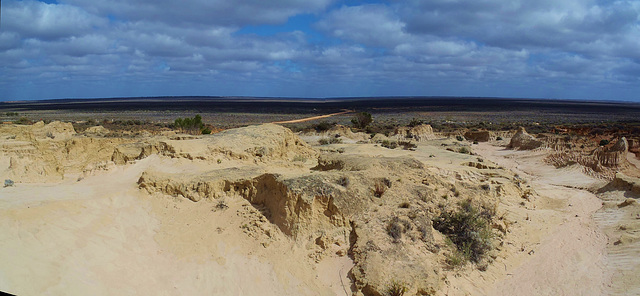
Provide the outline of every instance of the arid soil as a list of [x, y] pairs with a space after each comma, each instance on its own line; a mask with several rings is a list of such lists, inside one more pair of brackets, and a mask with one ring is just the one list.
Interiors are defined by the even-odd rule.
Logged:
[[523, 129], [497, 133], [465, 130], [443, 133], [427, 125], [399, 127], [389, 134], [368, 135], [340, 125], [324, 132], [295, 133], [280, 125], [266, 124], [226, 130], [212, 135], [185, 135], [171, 131], [143, 132], [123, 135], [100, 126], [77, 132], [69, 122], [38, 123], [31, 125], [0, 125], [0, 180], [7, 180], [0, 190], [0, 290], [19, 295], [156, 295], [391, 295], [402, 292], [406, 295], [633, 295], [639, 293], [640, 251], [640, 181], [634, 150], [638, 139], [619, 139], [601, 147], [587, 136], [566, 137], [552, 134], [530, 135]]

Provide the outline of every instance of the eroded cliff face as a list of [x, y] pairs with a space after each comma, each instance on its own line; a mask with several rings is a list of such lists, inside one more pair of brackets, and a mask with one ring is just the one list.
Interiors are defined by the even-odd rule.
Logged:
[[581, 166], [585, 174], [594, 177], [612, 180], [618, 171], [624, 171], [630, 168], [627, 158], [627, 154], [629, 147], [626, 138], [621, 137], [612, 145], [608, 147], [604, 146], [597, 147], [590, 152], [578, 149], [576, 144], [570, 144], [570, 148], [564, 148], [557, 152], [550, 153], [544, 161], [551, 164], [558, 168], [574, 165], [576, 164]]
[[516, 133], [512, 137], [510, 142], [507, 147], [511, 149], [526, 150], [530, 150], [542, 147], [543, 146], [543, 142], [537, 139], [531, 135], [527, 133], [523, 127], [519, 127]]
[[[447, 267], [446, 258], [456, 252], [455, 247], [446, 243], [445, 236], [433, 228], [432, 220], [443, 212], [458, 210], [461, 202], [467, 200], [487, 208], [495, 209], [502, 199], [521, 200], [527, 190], [519, 184], [513, 174], [487, 161], [480, 162], [469, 155], [463, 156], [468, 159], [459, 166], [460, 170], [453, 171], [431, 166], [411, 156], [388, 157], [335, 152], [319, 154], [316, 158], [306, 160], [307, 164], [292, 171], [282, 170], [288, 165], [276, 158], [259, 162], [238, 158], [235, 167], [215, 169], [213, 164], [205, 171], [183, 174], [154, 171], [144, 171], [138, 182], [140, 188], [150, 193], [185, 198], [198, 203], [216, 203], [235, 198], [243, 198], [267, 220], [295, 244], [307, 248], [310, 258], [318, 262], [327, 256], [349, 256], [355, 264], [349, 273], [356, 293], [367, 295], [385, 295], [393, 282], [402, 282], [413, 293], [431, 293], [441, 286], [443, 279], [442, 275]], [[488, 222], [493, 228], [495, 245], [506, 233], [506, 222], [503, 217], [491, 216]], [[479, 265], [491, 264], [492, 258], [487, 255]], [[268, 228], [261, 225], [256, 231]], [[277, 155], [290, 155], [283, 151]]]
[[88, 174], [96, 170], [107, 167], [111, 161], [112, 155], [117, 146], [133, 140], [120, 138], [95, 138], [77, 134], [70, 123], [53, 122], [48, 124], [39, 122], [30, 126], [10, 125], [0, 127], [0, 172], [4, 177], [19, 183], [33, 183], [58, 181]]

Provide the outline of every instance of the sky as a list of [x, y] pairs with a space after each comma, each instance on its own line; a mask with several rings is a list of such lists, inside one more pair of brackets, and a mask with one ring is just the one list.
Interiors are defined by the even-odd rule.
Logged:
[[0, 101], [69, 98], [87, 98], [151, 96], [233, 96], [290, 97], [417, 96], [458, 96], [640, 101], [640, 1], [578, 0], [406, 0], [379, 1], [337, 0], [115, 0], [104, 1], [88, 0], [6, 0], [1, 2], [0, 37]]

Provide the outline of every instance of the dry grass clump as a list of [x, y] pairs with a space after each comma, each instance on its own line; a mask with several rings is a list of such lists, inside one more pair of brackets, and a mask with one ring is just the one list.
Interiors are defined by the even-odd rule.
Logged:
[[387, 226], [387, 232], [393, 239], [394, 243], [395, 243], [399, 242], [402, 237], [403, 233], [405, 233], [409, 231], [413, 228], [410, 222], [404, 219], [402, 219], [398, 217], [393, 217], [389, 222]]
[[460, 201], [458, 210], [452, 211], [444, 211], [437, 217], [433, 221], [433, 227], [445, 235], [455, 247], [456, 251], [447, 258], [447, 263], [453, 267], [464, 265], [468, 260], [477, 263], [481, 261], [486, 253], [493, 248], [492, 240], [493, 234], [491, 229], [490, 222], [495, 213], [493, 210], [475, 206], [472, 203], [470, 199]]
[[387, 189], [391, 187], [391, 182], [389, 179], [385, 178], [384, 179], [380, 179], [376, 181], [375, 181], [373, 190], [374, 196], [380, 198], [385, 193]]
[[384, 140], [383, 140], [381, 144], [381, 146], [389, 149], [394, 149], [398, 147], [398, 143], [396, 141]]

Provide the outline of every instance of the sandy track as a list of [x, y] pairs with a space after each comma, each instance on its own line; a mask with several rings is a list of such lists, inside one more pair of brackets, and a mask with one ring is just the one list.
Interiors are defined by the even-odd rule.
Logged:
[[328, 114], [319, 116], [316, 116], [299, 119], [284, 121], [270, 122], [275, 124], [296, 123], [305, 122], [315, 120], [327, 118], [333, 116], [347, 114], [354, 112], [353, 110], [346, 110], [342, 112]]

